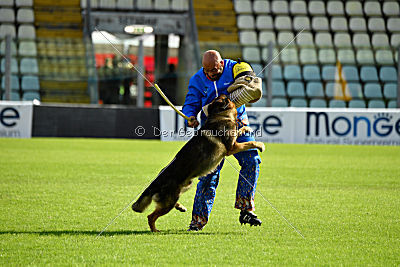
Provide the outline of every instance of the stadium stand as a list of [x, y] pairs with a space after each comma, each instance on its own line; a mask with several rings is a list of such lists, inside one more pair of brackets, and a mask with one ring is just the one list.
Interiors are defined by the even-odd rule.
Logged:
[[[238, 20], [238, 34], [241, 38], [241, 45], [244, 59], [264, 67], [268, 64], [266, 56], [268, 43], [272, 42], [275, 48], [274, 56], [279, 55], [273, 62], [272, 73], [272, 105], [281, 107], [289, 105], [301, 106], [306, 102], [309, 107], [353, 107], [357, 108], [370, 107], [394, 107], [395, 103], [394, 90], [397, 94], [397, 56], [400, 43], [400, 10], [398, 1], [317, 1], [280, 0], [264, 1], [235, 1], [237, 5], [235, 9]], [[293, 101], [295, 92], [300, 91], [303, 83], [302, 101]], [[303, 32], [287, 48], [283, 50], [301, 30]], [[264, 75], [264, 84], [268, 77]]]

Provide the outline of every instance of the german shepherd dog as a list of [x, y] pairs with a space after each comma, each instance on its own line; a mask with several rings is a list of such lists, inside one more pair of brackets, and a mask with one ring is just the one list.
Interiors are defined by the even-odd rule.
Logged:
[[252, 130], [248, 127], [244, 127], [237, 131], [237, 111], [235, 105], [226, 95], [221, 95], [208, 105], [208, 118], [204, 125], [182, 148], [176, 155], [174, 159], [163, 169], [132, 206], [132, 209], [136, 212], [143, 212], [150, 204], [153, 199], [156, 203], [155, 210], [148, 217], [148, 223], [152, 232], [158, 232], [155, 223], [158, 218], [166, 214], [174, 207], [182, 212], [187, 210], [184, 206], [177, 202], [181, 194], [189, 189], [194, 178], [206, 175], [212, 171], [217, 167], [224, 157], [230, 155], [253, 148], [258, 148], [262, 153], [265, 149], [264, 143], [253, 141], [242, 143], [236, 143], [237, 136]]

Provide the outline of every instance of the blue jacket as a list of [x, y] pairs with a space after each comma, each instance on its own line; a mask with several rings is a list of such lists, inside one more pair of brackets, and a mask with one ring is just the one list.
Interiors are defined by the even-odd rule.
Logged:
[[[192, 116], [196, 116], [201, 110], [201, 121], [204, 123], [207, 118], [202, 110], [202, 107], [212, 102], [212, 100], [222, 94], [228, 95], [227, 88], [234, 82], [233, 75], [233, 66], [238, 62], [228, 59], [224, 59], [224, 69], [220, 78], [216, 81], [212, 81], [206, 77], [202, 67], [197, 73], [193, 75], [189, 82], [188, 92], [186, 96], [184, 106], [183, 104], [182, 112], [189, 117]], [[237, 108], [238, 116], [237, 116], [239, 128], [249, 125], [247, 114], [245, 109], [245, 105], [243, 105]], [[255, 140], [251, 138], [250, 140]]]

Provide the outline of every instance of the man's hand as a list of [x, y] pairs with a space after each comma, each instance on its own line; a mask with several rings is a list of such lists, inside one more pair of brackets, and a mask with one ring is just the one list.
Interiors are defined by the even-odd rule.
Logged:
[[199, 126], [199, 122], [197, 120], [195, 116], [193, 116], [189, 117], [190, 120], [188, 122], [188, 127], [195, 128]]

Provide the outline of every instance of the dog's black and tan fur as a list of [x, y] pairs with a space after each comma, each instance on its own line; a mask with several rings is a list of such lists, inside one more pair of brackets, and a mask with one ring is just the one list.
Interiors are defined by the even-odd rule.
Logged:
[[237, 123], [236, 121], [237, 113], [235, 105], [225, 95], [221, 95], [212, 102], [208, 107], [208, 118], [205, 124], [194, 137], [189, 140], [182, 148], [175, 157], [159, 174], [156, 178], [145, 190], [136, 202], [132, 205], [132, 209], [137, 212], [143, 212], [150, 204], [153, 199], [156, 203], [156, 208], [148, 217], [148, 223], [152, 232], [158, 232], [155, 225], [156, 220], [161, 216], [165, 215], [174, 207], [181, 211], [186, 211], [186, 208], [177, 202], [181, 194], [190, 188], [193, 179], [207, 174], [215, 169], [225, 156], [230, 155], [253, 148], [258, 148], [262, 153], [265, 149], [264, 143], [252, 141], [243, 143], [236, 143], [237, 136], [250, 129], [243, 127], [241, 131], [237, 131]]

